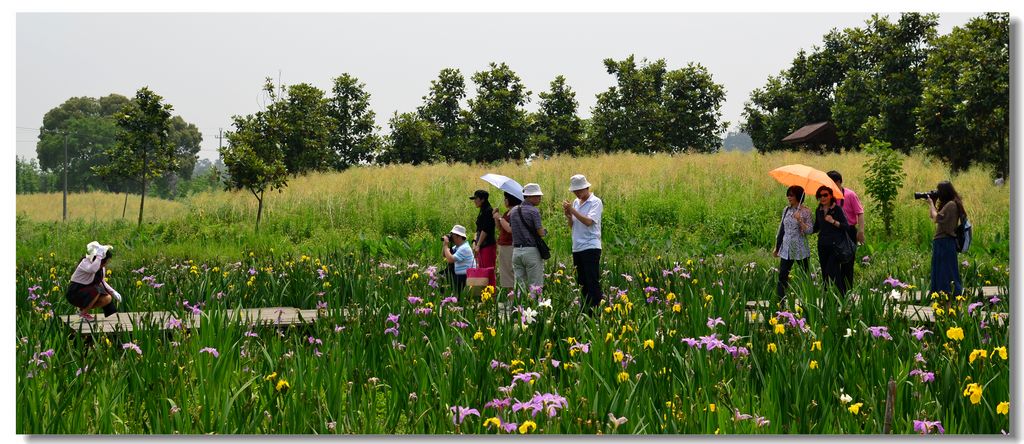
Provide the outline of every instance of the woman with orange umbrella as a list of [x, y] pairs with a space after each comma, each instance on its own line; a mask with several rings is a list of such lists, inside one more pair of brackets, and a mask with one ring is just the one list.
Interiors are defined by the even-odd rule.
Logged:
[[807, 240], [807, 235], [811, 234], [813, 229], [813, 223], [810, 209], [803, 204], [804, 192], [802, 186], [794, 185], [788, 188], [786, 195], [788, 204], [783, 210], [776, 241], [774, 256], [780, 258], [779, 273], [777, 288], [777, 296], [780, 304], [784, 303], [786, 290], [789, 284], [790, 272], [795, 262], [800, 265], [804, 272], [808, 272], [810, 252]]
[[841, 266], [844, 261], [840, 253], [841, 243], [846, 242], [848, 238], [847, 231], [849, 226], [841, 207], [837, 204], [837, 200], [831, 187], [822, 185], [816, 192], [816, 197], [819, 202], [816, 212], [813, 232], [818, 234], [818, 245], [819, 263], [825, 285], [833, 284], [837, 286], [840, 296], [845, 296], [847, 289], [847, 282], [841, 278]]

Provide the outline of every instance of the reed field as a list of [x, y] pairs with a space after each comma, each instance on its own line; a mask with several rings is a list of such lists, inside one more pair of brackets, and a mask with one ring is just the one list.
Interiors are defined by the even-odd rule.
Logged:
[[[1009, 312], [1009, 187], [994, 186], [986, 170], [973, 170], [952, 178], [974, 223], [974, 246], [959, 258], [966, 295], [927, 294], [933, 224], [913, 192], [930, 190], [947, 175], [943, 166], [914, 155], [906, 160], [907, 181], [899, 196], [895, 232], [888, 236], [868, 209], [867, 244], [858, 251], [855, 282], [847, 298], [823, 288], [814, 254], [810, 274], [795, 271], [787, 305], [774, 301], [778, 262], [770, 256], [786, 192], [766, 172], [791, 162], [840, 171], [868, 208], [873, 204], [862, 187], [864, 155], [725, 154], [658, 156], [619, 155], [535, 160], [531, 165], [376, 167], [292, 179], [283, 193], [268, 193], [262, 227], [254, 232], [255, 200], [250, 193], [207, 192], [170, 203], [147, 198], [146, 224], [137, 230], [130, 199], [127, 220], [119, 218], [124, 196], [88, 194], [95, 211], [72, 211], [72, 222], [60, 224], [60, 195], [18, 196], [16, 294], [17, 429], [19, 433], [496, 434], [850, 434], [883, 433], [889, 380], [896, 385], [890, 428], [892, 433], [1009, 434], [1009, 320], [993, 314]], [[472, 229], [476, 211], [467, 198], [476, 188], [495, 190], [478, 178], [489, 171], [543, 186], [542, 209], [553, 255], [546, 265], [545, 287], [518, 294], [492, 288], [449, 295], [438, 237], [457, 223]], [[55, 317], [76, 312], [63, 297], [67, 280], [91, 239], [115, 245], [108, 281], [125, 296], [120, 311], [170, 311], [177, 320], [200, 315], [202, 328], [169, 322], [166, 328], [87, 336], [74, 333]], [[568, 177], [584, 173], [604, 201], [602, 282], [605, 298], [593, 316], [581, 315], [567, 229], [558, 202], [569, 199]], [[283, 306], [320, 310], [316, 322], [282, 328], [247, 324], [224, 317], [225, 309]], [[897, 317], [899, 293], [911, 294], [937, 311], [934, 324]], [[981, 286], [998, 286], [1000, 297], [981, 297]], [[747, 301], [770, 301], [766, 308], [747, 310]]]

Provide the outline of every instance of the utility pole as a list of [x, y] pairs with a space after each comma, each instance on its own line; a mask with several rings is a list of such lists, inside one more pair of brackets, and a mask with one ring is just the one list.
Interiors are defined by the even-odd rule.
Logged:
[[223, 128], [219, 128], [218, 135], [217, 137], [219, 141], [219, 153], [223, 148]]

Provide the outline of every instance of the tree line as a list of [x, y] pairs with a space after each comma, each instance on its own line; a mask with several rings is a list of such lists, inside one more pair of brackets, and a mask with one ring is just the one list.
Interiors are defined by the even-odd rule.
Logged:
[[831, 31], [824, 36], [822, 43], [808, 51], [800, 50], [788, 68], [769, 78], [764, 86], [753, 91], [743, 113], [745, 121], [741, 126], [760, 152], [795, 149], [780, 142], [785, 136], [808, 123], [831, 121], [836, 127], [838, 143], [795, 147], [816, 152], [854, 150], [875, 140], [887, 143], [906, 154], [918, 149], [949, 164], [953, 172], [963, 171], [975, 164], [990, 166], [996, 176], [1009, 177], [1009, 16], [1005, 13], [990, 13], [974, 18], [945, 35], [938, 35], [936, 29], [938, 16], [934, 14], [904, 13], [895, 22], [876, 14], [864, 26]]
[[[216, 168], [193, 180], [202, 134], [148, 88], [141, 88], [132, 99], [115, 94], [100, 98], [74, 97], [45, 114], [37, 145], [38, 164], [18, 160], [18, 191], [51, 191], [55, 175], [63, 171], [65, 140], [68, 144], [68, 189], [82, 191], [103, 187], [109, 191], [159, 195], [170, 198], [182, 192], [220, 187], [251, 192], [258, 202], [257, 227], [261, 216], [265, 192], [286, 187], [289, 176], [318, 171], [340, 171], [356, 165], [449, 162], [485, 163], [559, 154], [582, 155], [612, 152], [659, 153], [715, 152], [720, 149], [726, 125], [720, 118], [726, 91], [701, 64], [692, 63], [670, 70], [664, 59], [650, 61], [630, 56], [622, 60], [604, 59], [603, 66], [616, 83], [598, 94], [589, 119], [580, 118], [576, 95], [563, 75], [556, 76], [538, 97], [537, 112], [525, 111], [533, 95], [506, 63], [494, 63], [470, 76], [471, 86], [458, 68], [441, 69], [414, 110], [392, 113], [386, 135], [378, 125], [364, 82], [347, 73], [334, 78], [329, 92], [307, 83], [275, 86], [268, 77], [263, 87], [268, 103], [256, 113], [233, 116]], [[937, 14], [903, 13], [896, 22], [875, 14], [861, 27], [830, 31], [819, 46], [798, 53], [791, 65], [750, 94], [741, 128], [759, 152], [792, 149], [839, 152], [883, 142], [906, 154], [919, 149], [948, 163], [955, 173], [979, 162], [1006, 178], [1009, 172], [1009, 95], [1008, 14], [992, 13], [979, 16], [942, 37], [936, 33]], [[830, 120], [837, 127], [837, 144], [791, 146], [780, 143], [785, 136], [806, 124]], [[467, 99], [469, 86], [475, 87], [474, 96]]]

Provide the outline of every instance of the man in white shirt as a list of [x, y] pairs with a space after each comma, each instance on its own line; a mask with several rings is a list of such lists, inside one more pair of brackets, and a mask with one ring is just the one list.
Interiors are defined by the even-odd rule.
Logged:
[[572, 233], [572, 248], [574, 265], [584, 298], [581, 304], [585, 306], [588, 313], [599, 304], [603, 297], [600, 285], [600, 261], [602, 244], [601, 239], [601, 219], [603, 211], [603, 203], [601, 199], [591, 193], [590, 189], [591, 185], [583, 175], [578, 174], [571, 177], [569, 191], [574, 193], [577, 198], [571, 204], [567, 201], [563, 201], [563, 209]]

